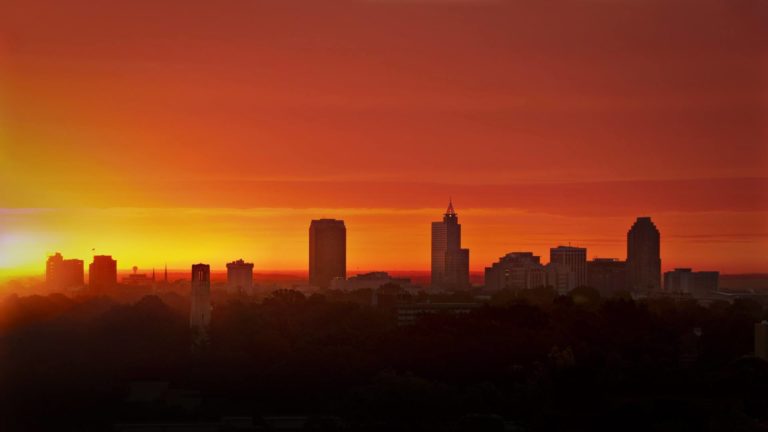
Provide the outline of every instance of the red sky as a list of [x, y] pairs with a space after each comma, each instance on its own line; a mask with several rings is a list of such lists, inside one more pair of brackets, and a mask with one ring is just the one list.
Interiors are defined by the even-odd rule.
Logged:
[[473, 269], [481, 269], [509, 250], [530, 250], [546, 255], [547, 247], [570, 241], [589, 247], [589, 255], [624, 257], [625, 232], [637, 215], [652, 215], [662, 233], [664, 267], [691, 266], [734, 272], [768, 272], [768, 3], [761, 0], [631, 0], [484, 1], [436, 0], [112, 1], [4, 0], [0, 10], [0, 276], [40, 271], [47, 251], [87, 258], [93, 248], [117, 256], [121, 267], [161, 265], [165, 261], [181, 268], [196, 260], [218, 265], [240, 256], [255, 261], [257, 268], [301, 269], [306, 266], [306, 231], [311, 218], [326, 216], [348, 220], [350, 269], [427, 269], [429, 221], [438, 219], [451, 195], [457, 204]]

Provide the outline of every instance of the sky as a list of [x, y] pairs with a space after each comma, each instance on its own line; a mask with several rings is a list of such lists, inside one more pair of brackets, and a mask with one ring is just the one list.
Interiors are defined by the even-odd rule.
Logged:
[[626, 233], [636, 216], [652, 216], [661, 232], [663, 268], [688, 267], [733, 273], [768, 272], [768, 30], [768, 2], [760, 0], [554, 0], [546, 2], [475, 0], [234, 0], [224, 1], [120, 0], [112, 1], [0, 0], [0, 279], [43, 272], [45, 256], [56, 251], [88, 261], [93, 253], [114, 255], [120, 266], [187, 268], [194, 261], [218, 266], [241, 257], [255, 263], [256, 271], [305, 270], [308, 262], [308, 226], [312, 218], [333, 217], [347, 221], [349, 270], [426, 270], [429, 266], [429, 222], [439, 220], [451, 196], [463, 227], [463, 246], [471, 249], [470, 267], [480, 271], [507, 252], [531, 250], [548, 260], [548, 248], [564, 243], [588, 247], [588, 257], [626, 257]]

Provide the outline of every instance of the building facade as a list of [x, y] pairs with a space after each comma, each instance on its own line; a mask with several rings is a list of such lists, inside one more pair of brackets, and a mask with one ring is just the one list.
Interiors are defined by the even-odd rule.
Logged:
[[431, 231], [431, 285], [436, 288], [462, 289], [470, 287], [469, 276], [469, 249], [461, 249], [461, 226], [458, 222], [458, 216], [455, 212], [451, 201], [441, 222], [432, 222]]
[[89, 270], [88, 274], [89, 278], [89, 288], [92, 290], [107, 290], [113, 288], [117, 285], [117, 262], [111, 256], [105, 255], [98, 255], [93, 257], [93, 262], [89, 264]]
[[639, 217], [628, 232], [627, 237], [627, 264], [629, 288], [634, 292], [643, 292], [659, 290], [661, 285], [660, 233], [650, 217]]
[[576, 275], [567, 265], [559, 263], [550, 263], [542, 266], [540, 257], [530, 252], [513, 252], [507, 254], [485, 269], [485, 287], [487, 291], [512, 290], [523, 290], [544, 287], [550, 287], [561, 294], [566, 294], [576, 287]]
[[694, 272], [689, 268], [677, 268], [672, 271], [664, 273], [664, 291], [672, 293], [691, 295], [695, 297], [709, 294], [717, 291], [719, 287], [719, 272], [713, 271], [706, 271]]
[[346, 278], [346, 228], [343, 220], [327, 219], [321, 219], [311, 221], [309, 232], [309, 282], [311, 286], [322, 288], [329, 288], [332, 280], [337, 277]]
[[251, 294], [253, 290], [253, 273], [254, 263], [247, 263], [242, 259], [228, 263], [227, 264], [227, 285], [230, 292], [244, 294]]
[[546, 270], [540, 261], [540, 257], [535, 255], [531, 252], [511, 252], [502, 257], [495, 263], [485, 269], [485, 286], [488, 291], [497, 291], [505, 289], [518, 290], [534, 288], [546, 285]]
[[331, 289], [346, 291], [352, 291], [364, 289], [368, 289], [375, 290], [384, 285], [390, 284], [397, 285], [406, 290], [416, 289], [412, 284], [410, 279], [393, 277], [389, 274], [385, 272], [370, 272], [356, 275], [346, 279], [340, 278], [335, 278], [331, 284]]
[[576, 286], [585, 286], [587, 283], [587, 249], [585, 248], [566, 246], [559, 246], [550, 250], [550, 263], [558, 264], [567, 268], [574, 273]]
[[615, 258], [596, 258], [587, 262], [587, 285], [595, 289], [604, 297], [609, 297], [619, 292], [627, 290], [627, 273], [626, 262]]
[[76, 259], [64, 259], [62, 255], [58, 252], [54, 255], [48, 257], [46, 264], [46, 284], [49, 289], [60, 290], [80, 289], [84, 284], [84, 261]]
[[576, 279], [576, 273], [568, 265], [555, 262], [551, 262], [544, 266], [546, 276], [544, 285], [552, 288], [559, 294], [564, 295], [582, 284], [577, 284]]
[[201, 343], [207, 341], [207, 330], [211, 320], [210, 266], [206, 264], [196, 264], [192, 266], [191, 293], [190, 326], [195, 332], [195, 343]]

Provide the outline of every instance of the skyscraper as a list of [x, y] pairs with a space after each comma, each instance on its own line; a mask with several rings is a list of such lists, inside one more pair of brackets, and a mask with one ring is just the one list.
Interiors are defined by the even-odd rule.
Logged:
[[227, 270], [227, 275], [228, 287], [235, 292], [242, 293], [251, 293], [253, 286], [253, 263], [245, 263], [242, 259], [226, 264]]
[[346, 278], [346, 229], [343, 220], [327, 219], [311, 220], [309, 231], [309, 281], [310, 285], [322, 288], [328, 288], [335, 277]]
[[661, 283], [660, 232], [649, 217], [639, 217], [628, 232], [627, 237], [627, 260], [628, 280], [630, 289], [635, 292], [653, 290], [659, 290]]
[[117, 262], [111, 256], [105, 255], [98, 255], [93, 257], [93, 262], [89, 266], [89, 288], [92, 290], [103, 290], [112, 288], [117, 285]]
[[84, 282], [84, 261], [76, 259], [64, 259], [62, 255], [58, 252], [54, 255], [49, 257], [46, 264], [46, 283], [49, 288], [56, 290], [63, 290], [79, 288], [83, 286]]
[[431, 264], [431, 282], [433, 287], [446, 288], [464, 288], [469, 287], [469, 249], [461, 249], [461, 226], [458, 222], [458, 216], [455, 212], [450, 200], [448, 207], [441, 222], [432, 222]]
[[550, 263], [561, 265], [568, 269], [574, 273], [575, 281], [575, 286], [584, 286], [587, 282], [587, 265], [586, 258], [587, 252], [586, 248], [573, 247], [569, 246], [559, 246], [555, 248], [550, 248]]
[[211, 317], [210, 292], [210, 266], [206, 264], [194, 264], [192, 268], [191, 295], [190, 325], [192, 329], [196, 331], [195, 337], [195, 341], [198, 345], [207, 341], [207, 330]]

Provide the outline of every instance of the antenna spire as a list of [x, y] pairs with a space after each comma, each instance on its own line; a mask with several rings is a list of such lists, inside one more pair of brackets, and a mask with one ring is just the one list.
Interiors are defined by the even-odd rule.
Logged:
[[453, 198], [449, 197], [449, 203], [448, 207], [446, 211], [446, 215], [456, 215], [455, 211], [452, 204], [452, 199]]

